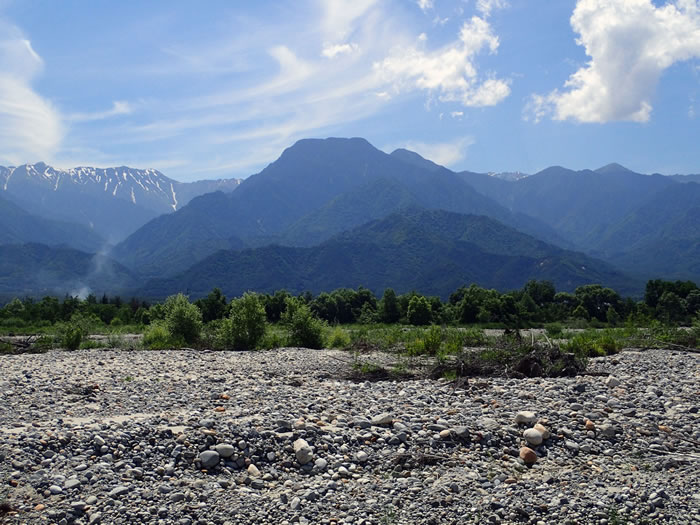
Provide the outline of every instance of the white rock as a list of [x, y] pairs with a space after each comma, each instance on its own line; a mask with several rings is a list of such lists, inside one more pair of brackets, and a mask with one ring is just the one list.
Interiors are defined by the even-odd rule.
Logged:
[[530, 445], [537, 446], [541, 444], [543, 440], [543, 436], [541, 432], [534, 428], [529, 428], [523, 432], [523, 436]]
[[528, 411], [521, 411], [516, 414], [515, 419], [515, 423], [518, 424], [531, 425], [536, 424], [537, 418], [534, 412]]
[[608, 376], [608, 377], [605, 382], [606, 386], [611, 387], [609, 388], [614, 388], [620, 385], [621, 381], [615, 377], [613, 376]]
[[313, 458], [313, 450], [305, 440], [300, 438], [293, 443], [293, 447], [295, 452], [296, 458], [300, 465], [304, 465], [310, 462]]

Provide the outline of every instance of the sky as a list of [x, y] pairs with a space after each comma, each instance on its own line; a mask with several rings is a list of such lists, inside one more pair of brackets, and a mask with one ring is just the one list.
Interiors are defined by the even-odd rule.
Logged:
[[454, 170], [533, 173], [552, 165], [591, 170], [615, 161], [641, 173], [700, 173], [700, 0], [280, 0], [187, 2], [124, 0], [113, 2], [30, 0], [0, 0], [0, 166], [43, 161], [58, 167], [123, 165], [156, 169], [180, 181], [248, 176], [264, 168], [297, 140], [309, 137], [363, 137], [386, 152], [403, 146]]

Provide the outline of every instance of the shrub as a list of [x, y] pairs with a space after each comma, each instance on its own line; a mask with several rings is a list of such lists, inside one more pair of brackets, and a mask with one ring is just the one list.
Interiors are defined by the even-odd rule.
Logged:
[[441, 346], [443, 337], [443, 332], [440, 326], [434, 325], [427, 329], [425, 334], [423, 340], [424, 351], [429, 355], [433, 355], [437, 354]]
[[259, 344], [259, 347], [263, 349], [272, 349], [281, 348], [285, 346], [285, 342], [278, 332], [271, 331], [267, 331], [262, 339]]
[[61, 340], [61, 347], [68, 350], [76, 350], [80, 348], [80, 345], [83, 338], [83, 333], [82, 329], [78, 326], [73, 324], [67, 324], [62, 331]]
[[182, 346], [183, 341], [173, 341], [169, 331], [163, 322], [156, 322], [148, 326], [145, 331], [142, 340], [144, 347], [154, 350], [159, 350], [171, 348], [174, 346]]
[[585, 356], [596, 357], [604, 356], [616, 353], [620, 351], [622, 345], [612, 332], [598, 332], [586, 331], [575, 335], [563, 345], [563, 349], [568, 352], [571, 352], [578, 356], [585, 357]]
[[198, 341], [202, 330], [202, 315], [199, 309], [196, 305], [190, 303], [186, 296], [182, 294], [178, 294], [167, 298], [163, 306], [165, 314], [165, 325], [170, 336], [174, 340], [181, 340], [188, 344], [192, 344]]
[[340, 326], [336, 326], [333, 330], [330, 336], [329, 341], [329, 346], [332, 348], [344, 348], [350, 345], [350, 336]]
[[295, 346], [318, 349], [323, 347], [323, 331], [324, 325], [321, 321], [313, 316], [309, 307], [298, 299], [290, 297], [286, 299], [286, 309], [282, 316], [281, 321], [287, 329], [288, 335], [288, 345]]
[[243, 297], [233, 300], [230, 306], [231, 312], [229, 318], [222, 323], [219, 333], [219, 340], [222, 347], [229, 349], [240, 350], [253, 349], [257, 348], [264, 337], [267, 327], [266, 321], [267, 317], [264, 307], [256, 294], [246, 293]]

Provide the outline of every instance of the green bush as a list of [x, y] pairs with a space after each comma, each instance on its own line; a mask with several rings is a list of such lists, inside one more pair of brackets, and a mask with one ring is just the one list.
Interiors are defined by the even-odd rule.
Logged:
[[181, 340], [188, 344], [196, 343], [200, 337], [202, 329], [202, 316], [201, 312], [197, 306], [190, 303], [187, 297], [181, 293], [167, 298], [163, 307], [165, 315], [165, 324], [170, 336], [174, 340]]
[[596, 357], [604, 356], [614, 354], [620, 351], [623, 346], [613, 332], [609, 331], [600, 332], [592, 331], [586, 331], [575, 335], [563, 345], [563, 349], [568, 352], [571, 352], [578, 356], [585, 357], [585, 356]]
[[443, 338], [443, 332], [440, 326], [434, 325], [427, 329], [423, 338], [423, 344], [425, 353], [432, 355], [436, 355], [441, 347]]
[[61, 347], [68, 350], [76, 350], [80, 348], [81, 342], [83, 338], [83, 331], [78, 325], [68, 324], [63, 328], [61, 336]]
[[264, 307], [256, 294], [247, 293], [242, 297], [232, 301], [230, 307], [231, 312], [229, 318], [224, 320], [219, 331], [219, 341], [222, 348], [238, 350], [250, 350], [258, 348], [265, 335], [267, 327], [267, 319]]
[[293, 346], [318, 349], [324, 347], [323, 336], [323, 332], [324, 326], [323, 322], [313, 316], [309, 307], [298, 299], [290, 297], [286, 299], [286, 309], [281, 318], [282, 324], [286, 327], [288, 334], [288, 345]]
[[329, 339], [329, 346], [332, 348], [345, 348], [350, 345], [350, 337], [345, 330], [338, 326], [336, 326], [331, 333]]
[[559, 323], [550, 323], [545, 326], [545, 332], [547, 336], [554, 339], [558, 339], [562, 337], [563, 331], [563, 326]]
[[259, 347], [263, 349], [274, 349], [281, 348], [285, 346], [285, 342], [283, 338], [279, 333], [270, 330], [266, 332], [266, 333], [260, 342]]
[[161, 322], [155, 322], [148, 326], [144, 332], [142, 342], [144, 347], [154, 350], [161, 350], [183, 345], [184, 341], [174, 341], [167, 327]]

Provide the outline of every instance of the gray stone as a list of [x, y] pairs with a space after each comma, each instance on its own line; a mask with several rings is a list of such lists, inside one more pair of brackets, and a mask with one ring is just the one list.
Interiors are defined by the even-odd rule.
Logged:
[[216, 452], [223, 458], [229, 458], [235, 453], [236, 449], [233, 445], [229, 444], [218, 444], [215, 448]]
[[128, 493], [131, 490], [130, 487], [119, 485], [111, 490], [108, 494], [112, 498], [121, 496]]
[[391, 414], [385, 412], [379, 414], [372, 417], [371, 422], [372, 426], [387, 426], [392, 424], [393, 418]]
[[313, 452], [311, 448], [305, 440], [300, 438], [296, 440], [293, 444], [293, 446], [296, 458], [300, 465], [304, 465], [310, 462], [313, 458]]
[[219, 464], [220, 458], [219, 453], [215, 451], [208, 450], [201, 453], [199, 457], [203, 469], [209, 469], [214, 467]]

